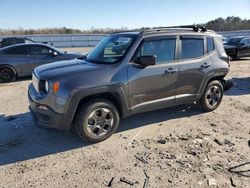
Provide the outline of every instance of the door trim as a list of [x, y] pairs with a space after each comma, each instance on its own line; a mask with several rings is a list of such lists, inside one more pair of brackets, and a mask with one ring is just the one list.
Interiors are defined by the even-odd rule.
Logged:
[[144, 102], [136, 105], [131, 108], [131, 110], [133, 114], [135, 113], [139, 113], [143, 112], [156, 110], [173, 106], [175, 101], [175, 96], [170, 96], [172, 97], [168, 97], [154, 100]]

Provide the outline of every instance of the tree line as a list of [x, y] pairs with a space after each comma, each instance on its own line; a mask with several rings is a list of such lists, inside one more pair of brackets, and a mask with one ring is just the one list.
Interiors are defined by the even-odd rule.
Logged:
[[244, 30], [250, 30], [250, 20], [244, 19], [242, 19], [239, 17], [230, 16], [225, 19], [224, 19], [220, 17], [214, 20], [210, 21], [205, 24], [202, 24], [207, 28], [216, 31], [227, 31]]
[[[120, 31], [128, 30], [129, 29], [125, 27], [117, 28], [119, 29], [109, 28], [96, 28], [92, 27], [91, 29], [87, 30], [72, 29], [72, 28], [63, 27], [61, 28], [54, 28], [34, 29], [22, 29], [22, 28], [10, 30], [2, 29], [0, 29], [0, 35], [22, 35], [43, 34], [107, 34]], [[206, 23], [201, 24], [197, 24], [203, 26], [204, 26], [209, 29], [216, 31], [225, 31], [246, 30], [250, 30], [250, 20], [244, 19], [242, 19], [239, 17], [230, 16], [226, 18], [225, 19], [220, 17], [214, 20], [212, 20]], [[150, 28], [138, 28], [134, 30], [143, 30], [148, 29]]]

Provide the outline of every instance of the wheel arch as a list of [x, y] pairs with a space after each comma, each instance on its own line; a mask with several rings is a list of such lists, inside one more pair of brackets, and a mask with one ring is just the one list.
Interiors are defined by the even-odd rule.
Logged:
[[68, 114], [71, 121], [71, 125], [74, 120], [75, 116], [79, 109], [81, 105], [91, 100], [100, 99], [104, 99], [108, 100], [113, 103], [116, 107], [120, 116], [121, 117], [125, 117], [129, 115], [129, 112], [127, 100], [127, 96], [124, 90], [120, 87], [115, 86], [109, 87], [104, 87], [80, 91], [73, 96], [68, 107]]
[[211, 81], [216, 80], [220, 81], [221, 83], [225, 82], [224, 77], [227, 76], [223, 73], [224, 74], [217, 74], [207, 79], [202, 86], [199, 92], [199, 96], [198, 96], [197, 100], [199, 100], [204, 92], [207, 86]]
[[80, 107], [81, 106], [85, 103], [92, 100], [103, 99], [107, 100], [113, 103], [116, 107], [120, 115], [122, 115], [121, 105], [119, 100], [118, 98], [114, 96], [114, 94], [106, 92], [102, 92], [104, 93], [98, 93], [84, 97], [79, 101], [77, 106], [76, 111], [77, 112]]
[[3, 67], [8, 67], [12, 68], [15, 72], [16, 76], [18, 76], [18, 74], [17, 70], [13, 65], [7, 64], [0, 64], [0, 69]]

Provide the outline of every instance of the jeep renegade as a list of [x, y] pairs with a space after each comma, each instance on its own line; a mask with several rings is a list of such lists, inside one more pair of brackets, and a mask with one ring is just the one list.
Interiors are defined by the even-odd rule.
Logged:
[[62, 61], [37, 67], [33, 72], [33, 80], [29, 87], [28, 96], [29, 94], [30, 110], [35, 124], [44, 127], [62, 130], [68, 130], [73, 127], [81, 138], [91, 142], [98, 142], [107, 139], [115, 132], [119, 124], [120, 119], [133, 114], [164, 108], [197, 101], [205, 111], [215, 110], [221, 103], [223, 95], [223, 79], [229, 71], [229, 59], [224, 50], [221, 36], [205, 28], [196, 26], [188, 28], [161, 28], [142, 31], [133, 31], [114, 33], [104, 39], [88, 54], [84, 57], [68, 61]]

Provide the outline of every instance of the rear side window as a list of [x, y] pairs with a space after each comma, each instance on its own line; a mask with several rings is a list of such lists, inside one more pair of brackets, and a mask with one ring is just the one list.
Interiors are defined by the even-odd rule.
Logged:
[[204, 55], [204, 42], [203, 38], [181, 38], [181, 42], [182, 46], [181, 47], [182, 51], [181, 55], [181, 59], [186, 59], [199, 57]]
[[27, 48], [25, 46], [21, 46], [19, 47], [14, 47], [7, 49], [2, 52], [2, 54], [9, 55], [28, 55]]
[[214, 45], [214, 41], [212, 37], [207, 37], [207, 47], [208, 53], [209, 53], [215, 49]]
[[167, 62], [173, 61], [175, 58], [175, 51], [176, 39], [162, 39], [164, 40], [149, 41], [145, 41], [141, 47], [140, 52], [140, 54], [141, 56], [146, 55], [154, 55], [156, 56], [157, 64], [161, 64]]

